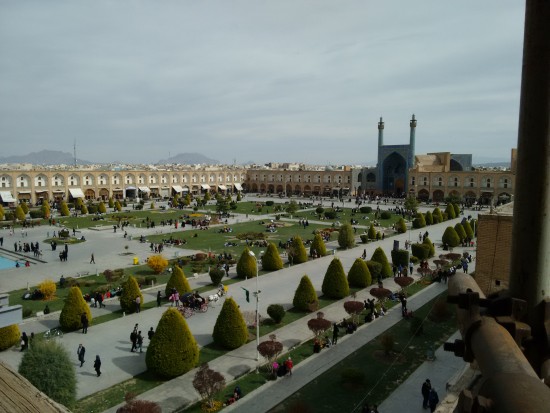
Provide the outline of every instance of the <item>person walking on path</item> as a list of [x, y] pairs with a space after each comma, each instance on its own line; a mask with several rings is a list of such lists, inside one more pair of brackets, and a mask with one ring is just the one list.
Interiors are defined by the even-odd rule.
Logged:
[[429, 407], [431, 412], [433, 413], [435, 410], [439, 401], [438, 395], [434, 388], [431, 388], [429, 393], [428, 402]]
[[139, 352], [142, 353], [143, 337], [141, 333], [141, 331], [139, 331], [137, 335], [137, 343], [136, 352], [138, 347], [139, 348]]
[[87, 334], [87, 331], [89, 323], [87, 316], [85, 312], [83, 312], [81, 316], [82, 332], [83, 334]]
[[132, 343], [131, 352], [132, 352], [137, 349], [137, 341], [138, 337], [137, 324], [136, 325], [130, 336], [131, 341]]
[[285, 365], [287, 370], [290, 375], [292, 375], [292, 373], [293, 363], [291, 358], [290, 355], [286, 361], [285, 360]]
[[150, 342], [153, 337], [155, 333], [155, 330], [154, 332], [153, 328], [152, 326], [148, 332], [148, 338]]
[[332, 345], [336, 345], [338, 340], [339, 330], [337, 323], [334, 323], [333, 326], [333, 330]]
[[428, 401], [430, 394], [431, 387], [431, 383], [429, 379], [426, 379], [422, 386], [421, 391], [423, 398], [423, 407], [424, 409], [428, 408]]
[[160, 289], [157, 293], [156, 302], [157, 300], [157, 307], [161, 307], [161, 292]]
[[140, 313], [140, 308], [141, 300], [140, 296], [137, 296], [135, 300], [136, 312], [136, 313]]
[[85, 347], [81, 344], [79, 344], [79, 346], [77, 350], [78, 360], [81, 362], [80, 366], [81, 368], [85, 361], [85, 351], [86, 351]]
[[97, 374], [97, 376], [98, 378], [101, 374], [100, 367], [101, 369], [101, 361], [99, 355], [96, 355], [96, 358], [94, 362], [94, 368]]
[[28, 347], [29, 339], [27, 335], [26, 332], [23, 332], [21, 339], [21, 351], [27, 350], [29, 346]]
[[91, 254], [90, 264], [93, 264], [91, 263], [95, 264], [95, 260], [94, 253]]

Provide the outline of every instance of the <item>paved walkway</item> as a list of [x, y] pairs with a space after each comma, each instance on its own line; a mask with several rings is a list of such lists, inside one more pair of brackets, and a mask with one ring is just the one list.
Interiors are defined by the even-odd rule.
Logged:
[[[129, 335], [135, 323], [139, 323], [143, 333], [156, 326], [165, 307], [145, 311], [106, 323], [90, 327], [87, 335], [76, 333], [67, 333], [61, 341], [75, 357], [75, 366], [77, 366], [76, 349], [81, 342], [87, 347], [87, 363], [81, 368], [77, 367], [78, 391], [78, 398], [100, 391], [145, 371], [145, 354], [130, 353]], [[260, 277], [259, 282], [262, 292], [260, 302], [260, 314], [265, 314], [268, 304], [278, 303], [290, 308], [294, 292], [302, 275], [308, 274], [316, 290], [320, 291], [323, 278], [332, 257], [328, 256]], [[196, 401], [198, 396], [191, 386], [193, 371], [144, 394], [143, 398], [162, 401], [163, 411], [172, 411], [175, 407]], [[213, 361], [210, 366], [224, 374], [229, 381], [255, 368], [255, 341]], [[120, 245], [120, 251], [127, 242], [120, 233], [114, 234], [110, 231], [98, 231], [96, 246], [103, 249], [94, 250], [97, 261], [103, 254], [96, 251], [105, 251], [106, 263], [102, 269], [127, 266], [128, 257], [121, 259], [114, 251], [113, 245]], [[222, 305], [218, 305], [203, 314], [198, 314], [186, 320], [200, 347], [212, 342], [211, 332]], [[282, 341], [286, 350], [310, 338], [311, 334], [304, 320], [300, 320], [277, 332], [278, 339]], [[57, 260], [52, 262], [52, 272], [59, 273], [59, 268], [89, 267], [89, 249], [79, 254], [75, 246], [69, 250], [69, 265], [74, 261], [75, 265], [65, 266]], [[251, 279], [230, 286], [230, 292], [244, 311], [254, 311], [256, 303], [247, 303], [241, 290], [241, 286], [254, 291], [256, 287], [256, 279]], [[58, 315], [52, 314], [48, 317], [25, 321], [21, 326], [23, 332], [40, 332], [57, 325]], [[403, 234], [367, 246], [367, 255], [371, 256], [375, 247], [382, 246], [388, 256], [395, 240], [405, 241], [411, 234]], [[365, 247], [361, 245], [357, 248], [337, 253], [346, 272]], [[335, 321], [342, 319], [346, 315], [340, 302], [323, 310], [327, 318]], [[17, 351], [0, 352], [0, 358], [17, 368], [22, 354]], [[436, 244], [440, 243], [441, 235], [446, 226], [455, 223], [451, 222], [429, 227], [430, 237]], [[94, 375], [91, 362], [98, 353], [103, 360], [103, 373], [100, 380]], [[105, 309], [92, 309], [94, 317], [119, 308], [118, 301], [112, 300]], [[44, 277], [43, 266], [34, 266], [28, 271], [29, 277]], [[209, 283], [208, 275], [204, 275], [190, 281], [193, 287]], [[144, 257], [148, 254], [148, 245], [136, 243], [137, 247], [132, 244], [131, 250], [143, 246]], [[12, 279], [1, 274], [1, 285], [11, 285]], [[399, 289], [391, 280], [386, 280], [384, 285], [393, 290]], [[356, 298], [361, 300], [371, 297], [366, 290]], [[388, 316], [372, 324], [372, 328], [392, 318]], [[29, 230], [29, 241], [33, 231], [46, 231], [46, 226]], [[154, 299], [154, 291], [145, 295], [147, 301]], [[136, 237], [145, 229], [136, 229]], [[144, 345], [144, 351], [148, 343], [146, 338]], [[85, 234], [87, 238], [97, 236]], [[44, 233], [37, 232], [42, 238]], [[116, 235], [121, 237], [111, 239]]]

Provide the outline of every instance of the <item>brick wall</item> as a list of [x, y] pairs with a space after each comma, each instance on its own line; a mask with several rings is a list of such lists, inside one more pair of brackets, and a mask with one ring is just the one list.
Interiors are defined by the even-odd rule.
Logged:
[[475, 278], [479, 286], [486, 295], [508, 288], [509, 284], [510, 263], [511, 259], [512, 235], [512, 225], [513, 217], [509, 214], [479, 214], [478, 229]]

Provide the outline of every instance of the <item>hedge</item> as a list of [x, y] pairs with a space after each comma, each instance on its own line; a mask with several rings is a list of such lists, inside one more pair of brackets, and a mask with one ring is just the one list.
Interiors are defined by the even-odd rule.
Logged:
[[384, 278], [392, 277], [393, 273], [390, 265], [388, 261], [387, 257], [385, 253], [381, 247], [378, 247], [374, 252], [370, 260], [380, 263], [382, 266], [381, 272], [381, 276]]
[[21, 333], [19, 328], [17, 324], [12, 325], [0, 328], [0, 351], [2, 351], [12, 347], [20, 342], [21, 338]]
[[391, 212], [387, 211], [382, 211], [380, 215], [380, 218], [383, 219], [390, 219], [391, 217]]
[[458, 223], [454, 227], [461, 241], [464, 241], [467, 235], [465, 230], [462, 224]]
[[360, 212], [363, 214], [368, 214], [372, 213], [372, 207], [368, 206], [362, 206], [364, 207], [360, 207]]
[[[434, 219], [434, 224], [443, 222], [443, 216], [441, 211], [438, 207], [434, 208], [434, 209], [432, 214]], [[437, 218], [437, 223], [436, 220], [436, 216]]]
[[216, 321], [213, 332], [213, 339], [215, 343], [227, 349], [235, 349], [246, 343], [248, 339], [248, 331], [244, 320], [235, 301], [229, 296], [224, 302], [222, 309]]
[[424, 214], [420, 212], [418, 212], [415, 219], [413, 221], [413, 228], [417, 228], [416, 229], [425, 227], [426, 226], [426, 222], [424, 216]]
[[267, 311], [268, 314], [275, 324], [279, 324], [281, 322], [285, 315], [285, 310], [283, 306], [278, 304], [272, 304], [268, 306]]
[[425, 239], [424, 237], [423, 244], [424, 244], [428, 245], [429, 249], [428, 258], [430, 258], [434, 256], [435, 254], [435, 247], [434, 245], [428, 237], [426, 237]]
[[330, 298], [339, 299], [343, 298], [349, 295], [349, 286], [342, 264], [339, 258], [335, 257], [331, 262], [325, 274], [322, 285], [322, 291], [325, 296]]
[[446, 208], [445, 211], [448, 217], [448, 219], [452, 219], [456, 218], [456, 215], [455, 210], [452, 204], [448, 203]]
[[468, 238], [472, 239], [474, 236], [474, 234], [471, 226], [469, 222], [468, 221], [464, 221], [462, 225]]
[[411, 245], [411, 251], [413, 256], [418, 258], [420, 260], [428, 259], [430, 251], [430, 247], [428, 244], [422, 243], [414, 243], [412, 244]]
[[404, 219], [402, 217], [397, 221], [396, 226], [396, 228], [397, 232], [401, 234], [406, 233], [407, 229], [407, 227]]
[[381, 276], [382, 268], [382, 264], [379, 263], [375, 261], [369, 260], [367, 261], [366, 262], [367, 266], [372, 277], [372, 280], [376, 279], [376, 280]]
[[447, 227], [442, 237], [442, 242], [452, 248], [456, 247], [460, 244], [460, 240], [459, 236], [456, 231], [452, 226], [448, 226], [450, 227]]
[[240, 257], [236, 267], [237, 275], [238, 277], [243, 279], [256, 277], [257, 273], [257, 267], [256, 258], [250, 254], [250, 250], [246, 247], [245, 247]]
[[326, 256], [327, 254], [325, 242], [319, 233], [316, 233], [310, 247], [310, 255], [312, 255], [313, 251], [316, 251], [319, 256]]
[[354, 231], [350, 223], [346, 223], [339, 228], [338, 243], [340, 247], [346, 249], [351, 248], [355, 246], [355, 242]]
[[[185, 276], [183, 270], [177, 265], [173, 267], [172, 274], [166, 285], [165, 289], [165, 293], [166, 297], [170, 297], [173, 287], [177, 290], [180, 295], [191, 291], [191, 288]], [[220, 283], [218, 282], [216, 285]]]
[[397, 266], [401, 265], [402, 267], [407, 268], [408, 268], [409, 262], [409, 251], [407, 250], [400, 249], [398, 250], [393, 250], [391, 251], [392, 263]]
[[295, 236], [292, 240], [291, 247], [291, 251], [288, 258], [292, 258], [292, 264], [298, 264], [303, 263], [308, 261], [306, 249], [300, 236]]
[[226, 275], [225, 270], [219, 267], [212, 266], [209, 272], [209, 274], [211, 281], [213, 285], [218, 286], [221, 282], [223, 278]]
[[139, 295], [141, 304], [142, 306], [144, 302], [143, 296], [139, 288], [138, 284], [136, 280], [133, 276], [129, 276], [128, 280], [123, 283], [123, 289], [122, 294], [120, 298], [120, 304], [123, 311], [130, 314], [135, 312], [136, 308], [135, 300]]
[[434, 221], [433, 220], [433, 216], [431, 211], [427, 211], [425, 215], [425, 221], [427, 225], [433, 225]]
[[261, 258], [262, 265], [262, 269], [268, 271], [275, 271], [279, 270], [283, 268], [283, 263], [278, 250], [277, 246], [273, 243], [269, 243], [265, 253]]
[[372, 240], [375, 240], [377, 238], [377, 234], [376, 230], [374, 226], [374, 224], [371, 224], [368, 231], [368, 238]]
[[152, 338], [147, 349], [145, 361], [148, 369], [158, 375], [167, 378], [171, 378], [179, 376], [191, 370], [197, 365], [199, 358], [199, 347], [184, 318], [178, 310], [174, 308], [168, 308], [163, 314], [157, 326], [155, 333]]

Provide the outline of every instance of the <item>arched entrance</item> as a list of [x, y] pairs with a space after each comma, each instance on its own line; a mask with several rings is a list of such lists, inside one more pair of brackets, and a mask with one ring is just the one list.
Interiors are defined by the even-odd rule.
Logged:
[[103, 188], [99, 190], [99, 196], [101, 199], [101, 200], [105, 201], [109, 199], [109, 190], [105, 188]]
[[95, 198], [95, 191], [92, 189], [87, 189], [85, 192], [85, 199], [90, 200], [96, 199]]
[[429, 193], [427, 189], [421, 189], [418, 193], [418, 199], [425, 202], [429, 200]]
[[443, 202], [444, 200], [444, 192], [441, 190], [435, 190], [433, 193], [433, 202]]
[[382, 189], [384, 193], [393, 194], [400, 197], [405, 191], [406, 167], [406, 161], [401, 155], [396, 152], [394, 152], [386, 157], [382, 165], [383, 175]]

